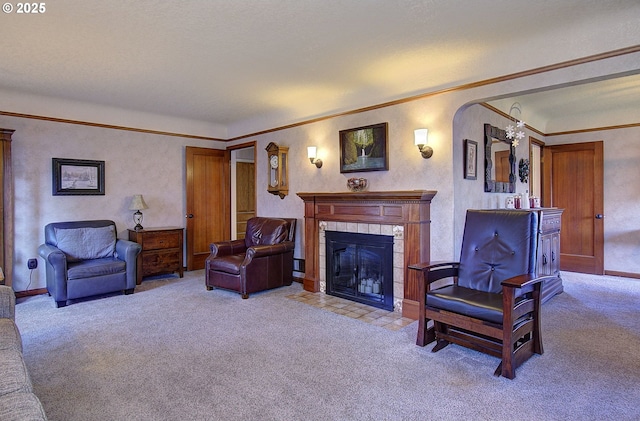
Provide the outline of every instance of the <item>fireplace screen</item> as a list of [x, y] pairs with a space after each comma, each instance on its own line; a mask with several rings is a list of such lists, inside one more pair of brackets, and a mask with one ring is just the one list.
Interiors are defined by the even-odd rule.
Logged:
[[327, 294], [344, 298], [392, 311], [393, 307], [393, 236], [326, 231], [325, 235], [326, 245], [326, 268]]

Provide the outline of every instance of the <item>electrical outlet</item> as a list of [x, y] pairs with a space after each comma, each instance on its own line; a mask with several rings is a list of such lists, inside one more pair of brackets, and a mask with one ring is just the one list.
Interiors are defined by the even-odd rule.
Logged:
[[33, 258], [32, 259], [28, 259], [27, 263], [28, 269], [36, 269], [38, 264], [37, 259]]

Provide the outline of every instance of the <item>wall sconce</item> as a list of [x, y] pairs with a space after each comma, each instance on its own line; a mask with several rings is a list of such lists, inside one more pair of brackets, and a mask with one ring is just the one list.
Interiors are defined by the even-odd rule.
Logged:
[[315, 146], [310, 146], [307, 148], [308, 152], [308, 157], [311, 163], [314, 164], [317, 168], [321, 168], [323, 163], [321, 159], [317, 158], [316, 159], [317, 149]]
[[141, 223], [143, 219], [143, 213], [139, 210], [148, 209], [148, 207], [141, 194], [135, 194], [133, 197], [131, 202], [129, 206], [129, 210], [137, 210], [133, 215], [133, 220], [135, 224], [134, 230], [138, 231], [143, 229]]
[[433, 154], [433, 148], [427, 145], [428, 141], [428, 129], [416, 129], [414, 132], [415, 140], [415, 144], [418, 148], [423, 158], [426, 159], [430, 158]]

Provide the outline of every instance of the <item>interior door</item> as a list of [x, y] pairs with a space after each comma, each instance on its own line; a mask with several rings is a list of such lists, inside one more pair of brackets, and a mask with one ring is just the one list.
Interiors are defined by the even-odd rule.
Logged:
[[604, 221], [603, 176], [603, 141], [550, 146], [543, 147], [543, 168], [544, 174], [543, 205], [563, 208], [560, 247], [560, 260], [561, 270], [597, 274], [604, 274]]
[[210, 252], [210, 243], [230, 239], [230, 157], [228, 151], [204, 148], [186, 147], [186, 172], [187, 208], [186, 217], [187, 270], [203, 269], [205, 260]]

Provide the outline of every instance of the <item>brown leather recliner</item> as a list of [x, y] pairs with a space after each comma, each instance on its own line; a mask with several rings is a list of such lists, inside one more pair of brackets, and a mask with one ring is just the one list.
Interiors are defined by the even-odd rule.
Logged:
[[215, 287], [237, 291], [246, 299], [251, 293], [279, 287], [291, 285], [293, 278], [293, 262], [294, 238], [296, 219], [256, 217], [247, 220], [246, 234], [244, 239], [214, 243], [210, 245], [211, 253], [205, 264], [205, 281], [207, 289], [211, 290]]

